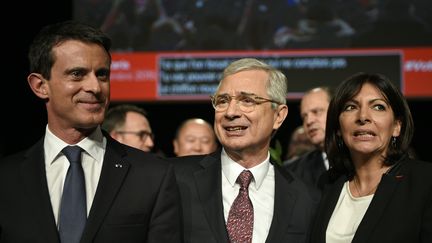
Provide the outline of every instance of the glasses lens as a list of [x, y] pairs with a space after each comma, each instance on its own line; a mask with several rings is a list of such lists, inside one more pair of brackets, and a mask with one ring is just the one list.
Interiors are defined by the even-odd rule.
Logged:
[[222, 111], [227, 109], [231, 100], [231, 96], [227, 95], [217, 95], [213, 97], [212, 100], [213, 107], [218, 111]]
[[244, 95], [241, 95], [237, 96], [237, 103], [241, 111], [242, 110], [244, 112], [252, 112], [257, 104], [257, 101], [254, 96], [242, 94]]
[[245, 94], [241, 94], [237, 96], [223, 95], [217, 95], [213, 97], [212, 98], [212, 104], [215, 110], [218, 111], [224, 111], [228, 108], [230, 104], [232, 99], [235, 99], [236, 103], [236, 104], [241, 111], [245, 112], [249, 112], [253, 111], [258, 102], [254, 97], [255, 96]]
[[149, 132], [145, 131], [142, 131], [139, 133], [140, 139], [144, 141], [145, 140], [149, 137], [153, 140], [153, 134]]

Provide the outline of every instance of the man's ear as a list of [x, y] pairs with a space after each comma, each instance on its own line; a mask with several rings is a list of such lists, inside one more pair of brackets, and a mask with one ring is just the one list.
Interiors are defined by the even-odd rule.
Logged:
[[119, 139], [118, 133], [117, 133], [115, 129], [114, 129], [109, 133], [111, 137], [117, 140]]
[[275, 119], [273, 127], [274, 130], [280, 129], [278, 128], [280, 127], [287, 116], [288, 114], [288, 106], [284, 104], [285, 105], [278, 105], [277, 110], [277, 111], [275, 114]]
[[174, 139], [173, 142], [173, 146], [174, 154], [177, 155], [179, 151], [179, 145], [177, 139]]
[[43, 78], [41, 74], [35, 73], [31, 73], [27, 78], [28, 83], [31, 89], [35, 95], [42, 99], [46, 99], [49, 97], [48, 93], [49, 89], [46, 82], [47, 82], [47, 80]]

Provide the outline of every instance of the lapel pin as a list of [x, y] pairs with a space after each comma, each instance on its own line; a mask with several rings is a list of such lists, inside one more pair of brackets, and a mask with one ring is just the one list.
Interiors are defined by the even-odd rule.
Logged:
[[396, 180], [402, 180], [404, 177], [404, 175], [397, 175], [395, 176]]
[[115, 166], [117, 168], [122, 168], [122, 164], [116, 163]]

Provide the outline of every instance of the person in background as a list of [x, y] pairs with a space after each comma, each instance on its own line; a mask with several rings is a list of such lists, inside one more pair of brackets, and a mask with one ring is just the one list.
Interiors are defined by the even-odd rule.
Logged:
[[293, 171], [307, 183], [316, 187], [319, 179], [319, 178], [329, 167], [327, 157], [324, 151], [325, 130], [328, 106], [332, 96], [331, 91], [328, 87], [317, 87], [307, 91], [301, 99], [300, 110], [304, 130], [309, 140], [315, 147], [315, 149], [293, 161], [287, 161], [283, 163], [288, 169]]
[[218, 145], [214, 132], [213, 128], [210, 123], [200, 118], [190, 118], [181, 123], [176, 132], [175, 137], [173, 141], [174, 152], [176, 156], [184, 156], [191, 155], [208, 154], [213, 152], [217, 149]]
[[348, 78], [339, 85], [329, 106], [326, 130], [325, 146], [331, 168], [322, 178], [323, 193], [313, 228], [311, 243], [340, 243], [357, 242], [380, 243], [426, 243], [432, 242], [432, 163], [414, 160], [409, 157], [409, 149], [414, 130], [413, 120], [407, 102], [401, 93], [388, 78], [380, 74], [358, 73]]
[[285, 75], [278, 70], [259, 60], [252, 58], [243, 58], [233, 62], [224, 69], [221, 80], [211, 100], [215, 113], [214, 125], [216, 136], [223, 147], [210, 155], [179, 157], [173, 159], [176, 169], [176, 175], [180, 188], [183, 211], [185, 242], [200, 243], [221, 243], [236, 242], [253, 243], [308, 242], [310, 226], [316, 204], [309, 192], [306, 185], [289, 172], [270, 160], [269, 148], [272, 136], [280, 128], [288, 113], [288, 108], [286, 104], [287, 82]]
[[311, 143], [302, 125], [300, 126], [299, 126], [292, 132], [287, 151], [287, 155], [285, 159], [287, 161], [283, 163], [289, 163], [297, 159], [303, 155], [315, 149], [314, 145]]
[[113, 107], [108, 110], [106, 117], [102, 125], [102, 129], [106, 130], [111, 136], [113, 138], [122, 143], [142, 150], [148, 152], [152, 151], [154, 144], [154, 136], [145, 110], [135, 105], [127, 104], [122, 104]]
[[67, 21], [46, 26], [37, 34], [29, 49], [30, 73], [27, 78], [29, 86], [35, 95], [45, 102], [48, 122], [44, 136], [28, 149], [1, 159], [0, 166], [0, 194], [3, 195], [0, 201], [0, 242], [66, 243], [79, 243], [102, 242], [107, 243], [130, 242], [181, 242], [181, 211], [179, 193], [172, 165], [154, 155], [122, 144], [116, 141], [100, 128], [109, 105], [110, 89], [110, 68], [111, 64], [110, 39], [99, 30], [87, 25], [72, 21]]

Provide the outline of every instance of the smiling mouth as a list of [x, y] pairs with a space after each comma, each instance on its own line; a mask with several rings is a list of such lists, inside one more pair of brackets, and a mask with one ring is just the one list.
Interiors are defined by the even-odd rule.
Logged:
[[103, 103], [97, 102], [92, 102], [88, 103], [84, 102], [80, 102], [81, 107], [85, 107], [83, 108], [85, 109], [92, 112], [96, 112], [100, 111], [104, 107]]
[[228, 131], [239, 131], [244, 130], [248, 127], [240, 126], [236, 126], [238, 127], [226, 127], [225, 129]]

